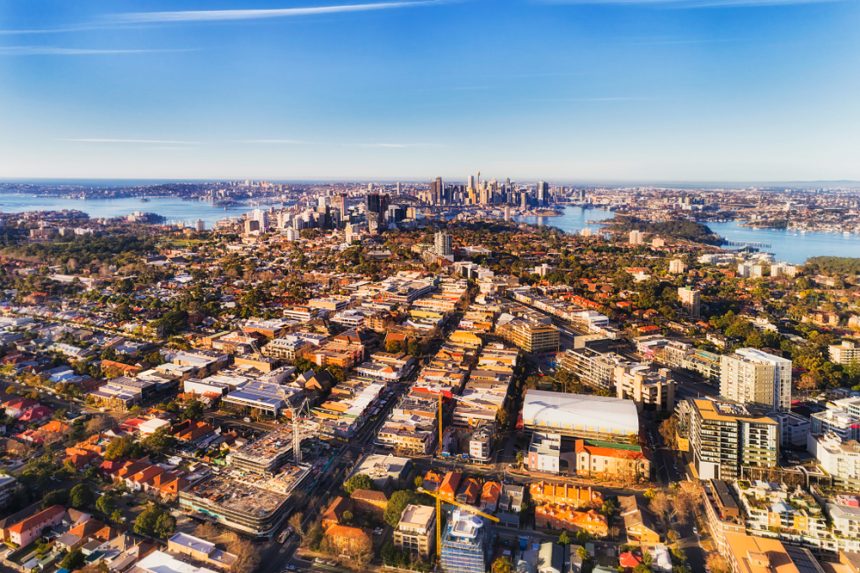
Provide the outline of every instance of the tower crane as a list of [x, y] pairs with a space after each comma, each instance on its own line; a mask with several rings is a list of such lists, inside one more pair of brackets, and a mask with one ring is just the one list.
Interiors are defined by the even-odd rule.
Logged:
[[438, 440], [436, 457], [441, 457], [443, 443], [443, 411], [444, 399], [450, 399], [464, 404], [484, 407], [485, 405], [453, 394], [449, 391], [443, 390], [431, 390], [427, 389], [426, 392], [430, 394], [434, 394], [438, 397], [437, 418]]
[[417, 491], [429, 495], [435, 499], [436, 523], [436, 547], [437, 563], [441, 556], [441, 517], [442, 503], [444, 502], [489, 520], [496, 523], [500, 521], [497, 517], [484, 512], [479, 509], [467, 504], [461, 503], [446, 497], [444, 498], [436, 492], [427, 490], [420, 486]]

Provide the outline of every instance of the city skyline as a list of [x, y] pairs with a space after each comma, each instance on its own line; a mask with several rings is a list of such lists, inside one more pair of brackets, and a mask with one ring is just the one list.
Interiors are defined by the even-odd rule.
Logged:
[[488, 177], [561, 182], [804, 181], [860, 179], [855, 159], [859, 144], [860, 105], [846, 97], [860, 86], [856, 73], [860, 43], [851, 25], [860, 11], [856, 2], [787, 0], [501, 1], [295, 2], [249, 6], [233, 2], [121, 4], [109, 7], [97, 2], [66, 3], [42, 0], [24, 5], [0, 4], [0, 107], [5, 128], [0, 135], [0, 178], [262, 179], [307, 180], [462, 178], [479, 168]]

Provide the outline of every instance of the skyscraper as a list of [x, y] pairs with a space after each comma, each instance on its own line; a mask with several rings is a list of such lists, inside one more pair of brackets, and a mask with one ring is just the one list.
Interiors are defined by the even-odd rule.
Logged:
[[368, 193], [366, 197], [367, 216], [369, 228], [375, 228], [376, 232], [381, 232], [384, 226], [384, 220], [389, 202], [389, 198], [388, 194], [372, 193]]
[[539, 206], [546, 206], [549, 201], [549, 184], [543, 181], [539, 181], [537, 185], [537, 201]]
[[762, 406], [772, 410], [786, 411], [790, 409], [791, 401], [792, 361], [754, 348], [737, 349], [734, 355], [722, 355], [721, 363], [720, 393], [724, 398], [745, 404]]
[[441, 177], [437, 177], [431, 184], [431, 204], [437, 206], [442, 204], [444, 199], [444, 188], [443, 181]]
[[347, 219], [346, 198], [347, 198], [346, 194], [341, 193], [333, 197], [332, 206], [339, 211], [339, 218], [341, 221]]

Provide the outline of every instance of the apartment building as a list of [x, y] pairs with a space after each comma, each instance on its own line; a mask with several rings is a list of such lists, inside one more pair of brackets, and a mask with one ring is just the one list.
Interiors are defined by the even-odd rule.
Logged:
[[770, 417], [753, 415], [743, 405], [731, 402], [697, 399], [690, 401], [688, 428], [690, 449], [693, 454], [695, 468], [700, 479], [727, 479], [740, 477], [742, 466], [773, 467], [777, 465], [779, 446], [778, 423]]
[[832, 362], [845, 366], [852, 364], [860, 364], [860, 345], [855, 340], [845, 339], [838, 344], [829, 346], [829, 355]]
[[835, 434], [842, 440], [860, 440], [860, 398], [854, 397], [835, 400], [828, 403], [824, 411], [813, 413], [810, 418], [811, 424], [811, 433], [816, 436], [831, 433]]
[[645, 409], [661, 411], [673, 411], [675, 401], [675, 382], [667, 368], [654, 369], [648, 363], [627, 363], [617, 365], [614, 369], [614, 379], [617, 397], [633, 400], [640, 410]]
[[404, 509], [397, 527], [393, 533], [393, 542], [395, 546], [406, 552], [424, 559], [428, 558], [434, 547], [435, 523], [435, 508], [428, 506], [409, 504]]
[[623, 358], [618, 354], [611, 352], [603, 352], [594, 348], [590, 344], [580, 348], [569, 349], [560, 355], [559, 368], [575, 375], [579, 382], [591, 388], [609, 392], [613, 391], [615, 367], [623, 362]]
[[721, 369], [720, 392], [723, 398], [743, 404], [762, 406], [774, 410], [789, 411], [791, 404], [792, 361], [754, 348], [741, 348], [732, 355], [721, 356]]
[[554, 326], [549, 318], [539, 318], [535, 316], [529, 315], [522, 317], [517, 317], [505, 322], [498, 325], [496, 331], [497, 335], [526, 352], [535, 353], [556, 352], [559, 347], [559, 329]]
[[808, 451], [816, 457], [821, 468], [833, 477], [836, 486], [851, 490], [860, 491], [860, 443], [854, 440], [843, 441], [836, 435], [831, 433], [820, 436], [808, 435]]

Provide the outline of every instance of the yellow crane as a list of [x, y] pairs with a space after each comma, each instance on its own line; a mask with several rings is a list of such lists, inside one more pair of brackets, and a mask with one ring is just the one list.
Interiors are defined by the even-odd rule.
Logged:
[[476, 406], [485, 406], [485, 404], [481, 404], [453, 394], [449, 391], [437, 391], [427, 390], [428, 393], [436, 395], [438, 399], [437, 416], [437, 423], [438, 435], [436, 456], [441, 457], [443, 445], [443, 435], [444, 431], [443, 424], [443, 407], [445, 398], [451, 399], [468, 405], [469, 404]]
[[441, 557], [441, 542], [442, 536], [441, 531], [442, 515], [441, 517], [442, 503], [444, 502], [460, 508], [480, 516], [496, 523], [500, 521], [497, 517], [482, 511], [470, 505], [458, 502], [447, 497], [444, 498], [435, 492], [427, 490], [420, 486], [417, 491], [432, 496], [435, 500], [436, 524], [436, 547], [437, 565]]

